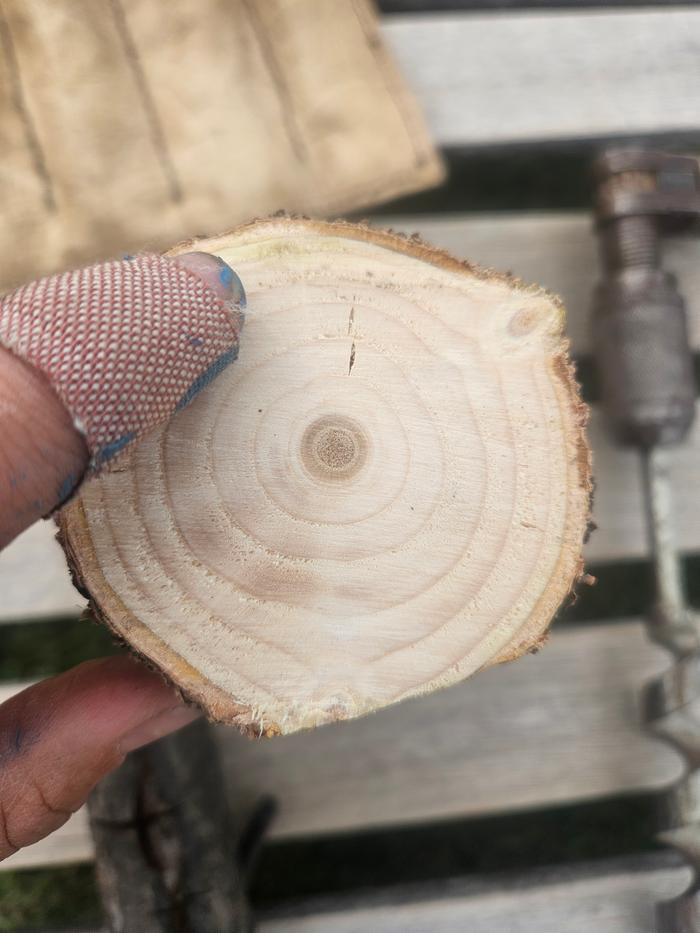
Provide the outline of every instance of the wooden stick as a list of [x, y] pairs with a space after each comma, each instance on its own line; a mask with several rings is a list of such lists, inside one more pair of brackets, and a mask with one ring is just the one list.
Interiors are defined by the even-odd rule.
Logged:
[[583, 429], [586, 414], [569, 368], [561, 305], [551, 295], [507, 277], [466, 265], [420, 242], [360, 226], [278, 218], [241, 227], [219, 238], [184, 244], [176, 250], [202, 249], [221, 256], [239, 272], [248, 293], [248, 315], [239, 359], [189, 406], [91, 483], [62, 516], [62, 533], [70, 561], [98, 616], [216, 719], [236, 724], [252, 734], [274, 734], [353, 717], [407, 697], [447, 686], [488, 665], [511, 659], [540, 645], [552, 616], [582, 573], [581, 549], [589, 515], [590, 465]]
[[237, 843], [224, 795], [217, 749], [203, 721], [129, 755], [122, 766], [102, 781], [92, 793], [89, 802], [90, 823], [95, 846], [99, 884], [109, 928], [115, 933], [137, 930], [141, 933], [175, 933], [186, 929], [202, 933], [245, 933], [252, 925], [239, 869]]

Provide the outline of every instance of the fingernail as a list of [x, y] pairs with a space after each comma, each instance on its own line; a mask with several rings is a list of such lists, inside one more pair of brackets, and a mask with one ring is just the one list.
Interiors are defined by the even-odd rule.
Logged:
[[202, 715], [200, 710], [180, 705], [157, 714], [122, 737], [119, 746], [121, 752], [126, 754], [152, 742], [194, 721]]
[[246, 297], [245, 290], [240, 278], [230, 266], [220, 257], [204, 252], [190, 252], [177, 257], [177, 262], [202, 278], [223, 300], [239, 309], [244, 309], [246, 305]]

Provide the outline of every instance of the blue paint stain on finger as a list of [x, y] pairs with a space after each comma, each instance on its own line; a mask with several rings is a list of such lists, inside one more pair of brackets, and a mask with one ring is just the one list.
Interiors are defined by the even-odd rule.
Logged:
[[67, 501], [77, 487], [78, 482], [74, 474], [69, 473], [61, 483], [59, 487], [57, 495], [59, 507]]
[[5, 728], [0, 728], [0, 767], [10, 763], [14, 759], [20, 756], [36, 745], [41, 737], [40, 729], [34, 728], [26, 728], [11, 720]]
[[15, 489], [24, 482], [27, 478], [27, 472], [23, 470], [18, 473], [10, 476], [9, 483], [11, 489]]
[[176, 411], [180, 411], [184, 408], [230, 364], [237, 358], [239, 347], [235, 346], [220, 356], [193, 382], [177, 404]]
[[216, 256], [214, 257], [220, 266], [219, 275], [219, 281], [230, 294], [233, 301], [241, 308], [245, 308], [247, 303], [246, 294], [243, 284], [239, 276], [235, 272], [221, 257]]
[[221, 282], [225, 287], [230, 288], [232, 287], [233, 280], [234, 274], [232, 269], [227, 265], [221, 267], [219, 274], [219, 278]]

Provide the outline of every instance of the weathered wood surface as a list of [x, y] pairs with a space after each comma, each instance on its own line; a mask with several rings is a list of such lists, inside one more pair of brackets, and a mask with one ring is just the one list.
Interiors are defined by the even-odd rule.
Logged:
[[0, 554], [0, 622], [45, 618], [65, 614], [75, 615], [84, 607], [85, 601], [72, 586], [63, 552], [55, 539], [56, 529], [52, 521], [38, 522], [26, 531]]
[[[591, 352], [587, 323], [591, 289], [598, 275], [595, 243], [589, 216], [576, 213], [563, 215], [539, 214], [443, 218], [427, 217], [403, 218], [380, 218], [379, 223], [407, 233], [418, 232], [428, 241], [457, 255], [494, 268], [507, 269], [527, 281], [538, 282], [564, 298], [568, 313], [567, 327], [575, 354]], [[595, 456], [594, 469], [599, 484], [594, 509], [599, 528], [587, 547], [586, 556], [589, 561], [645, 556], [649, 553], [643, 530], [639, 468], [634, 453], [613, 448], [600, 417], [594, 411], [589, 433]], [[84, 603], [69, 583], [62, 552], [53, 539], [53, 523], [41, 523], [28, 531], [0, 556], [0, 622], [75, 612]], [[700, 428], [697, 424], [686, 446], [674, 455], [673, 476], [676, 487], [680, 547], [688, 551], [700, 550], [700, 511], [694, 507], [700, 469]], [[700, 349], [700, 247], [695, 239], [678, 239], [670, 242], [665, 254], [670, 269], [675, 272], [688, 302], [691, 342], [696, 351]]]
[[247, 933], [253, 928], [239, 859], [238, 839], [224, 794], [219, 757], [207, 723], [200, 720], [187, 728], [130, 754], [122, 765], [100, 782], [89, 797], [88, 808], [91, 830], [97, 854], [97, 875], [103, 908], [111, 930], [144, 933], [173, 933], [186, 929], [202, 933]]
[[[667, 667], [666, 653], [649, 643], [639, 622], [622, 623], [556, 631], [546, 649], [517, 663], [491, 669], [449, 690], [396, 706], [360, 720], [282, 738], [253, 742], [224, 727], [217, 729], [227, 784], [236, 813], [246, 814], [262, 793], [276, 796], [280, 809], [269, 833], [275, 839], [477, 815], [667, 787], [682, 774], [681, 761], [671, 748], [645, 735], [640, 726], [639, 695], [642, 685]], [[2, 863], [8, 868], [84, 859], [91, 855], [84, 813], [80, 812], [57, 833]], [[0, 692], [0, 701], [14, 690], [6, 685]]]
[[696, 87], [700, 78], [700, 10], [677, 8], [630, 11], [557, 11], [522, 13], [454, 13], [394, 16], [386, 20], [381, 31], [422, 104], [432, 133], [442, 146], [466, 147], [504, 143], [583, 139], [684, 131], [696, 133], [699, 129]]
[[655, 902], [678, 895], [689, 882], [690, 873], [686, 868], [670, 867], [657, 857], [658, 868], [651, 859], [639, 859], [625, 863], [604, 863], [586, 872], [583, 868], [527, 874], [489, 883], [480, 890], [476, 884], [456, 881], [416, 890], [409, 888], [336, 900], [314, 910], [300, 907], [286, 917], [263, 919], [259, 926], [260, 933], [356, 933], [363, 930], [379, 933], [552, 933], [653, 933]]
[[235, 776], [236, 799], [243, 800], [268, 792], [280, 800], [280, 813], [270, 832], [277, 838], [371, 826], [391, 825], [474, 815], [573, 800], [599, 798], [616, 792], [663, 787], [680, 774], [680, 761], [673, 750], [645, 736], [638, 723], [638, 693], [643, 683], [667, 665], [665, 653], [650, 645], [638, 622], [557, 632], [541, 653], [483, 673], [455, 688], [395, 707], [354, 723], [255, 745], [228, 738], [222, 747], [226, 773]]

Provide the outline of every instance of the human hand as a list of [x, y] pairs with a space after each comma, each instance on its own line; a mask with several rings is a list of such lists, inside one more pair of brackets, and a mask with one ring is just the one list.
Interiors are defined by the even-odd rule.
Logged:
[[[151, 255], [102, 265], [32, 283], [0, 299], [0, 547], [67, 499], [87, 474], [98, 471], [110, 458], [189, 401], [236, 356], [245, 297], [240, 280], [225, 263], [207, 254], [190, 252], [173, 260]], [[92, 661], [27, 689], [0, 706], [0, 859], [56, 830], [83, 803], [93, 786], [131, 751], [190, 722], [199, 712], [185, 705], [163, 678], [128, 656]]]

